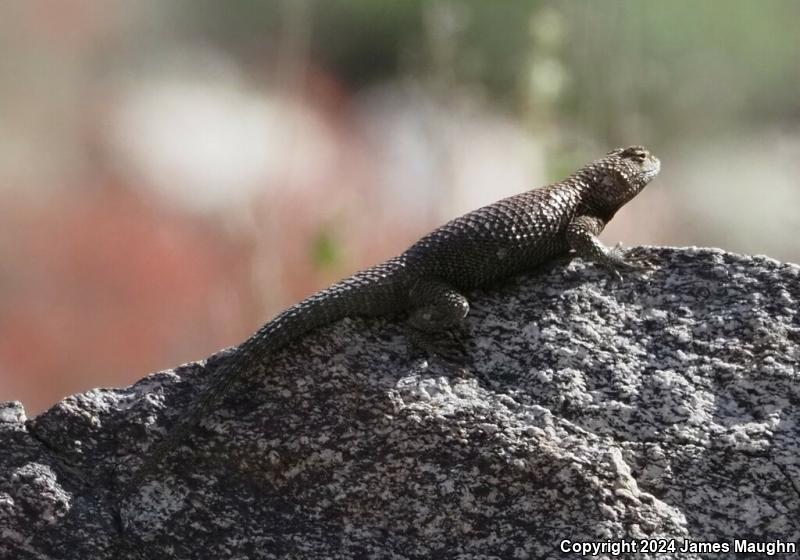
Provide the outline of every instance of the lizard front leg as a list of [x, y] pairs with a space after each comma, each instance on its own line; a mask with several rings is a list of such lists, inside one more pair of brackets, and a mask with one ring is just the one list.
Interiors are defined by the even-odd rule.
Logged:
[[597, 237], [606, 224], [602, 219], [587, 215], [581, 215], [572, 220], [566, 230], [566, 239], [569, 246], [581, 257], [593, 261], [607, 269], [619, 277], [619, 270], [643, 270], [647, 268], [645, 264], [626, 260], [620, 244], [612, 248], [606, 247]]

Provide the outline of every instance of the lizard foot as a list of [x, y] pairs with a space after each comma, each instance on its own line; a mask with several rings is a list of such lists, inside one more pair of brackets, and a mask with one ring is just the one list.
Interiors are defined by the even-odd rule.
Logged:
[[639, 249], [625, 250], [620, 242], [612, 248], [605, 253], [605, 257], [601, 263], [603, 267], [613, 274], [618, 280], [622, 279], [621, 272], [645, 272], [652, 271], [655, 267], [654, 263], [643, 255]]
[[465, 344], [465, 333], [460, 329], [454, 329], [445, 331], [427, 332], [412, 328], [409, 337], [413, 353], [420, 353], [431, 359], [439, 359], [456, 368], [462, 368], [470, 366], [472, 362]]

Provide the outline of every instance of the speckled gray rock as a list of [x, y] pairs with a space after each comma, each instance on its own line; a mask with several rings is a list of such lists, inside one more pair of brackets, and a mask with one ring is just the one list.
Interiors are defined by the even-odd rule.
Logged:
[[[17, 404], [0, 407], [0, 548], [1, 558], [378, 558], [580, 558], [561, 551], [562, 541], [615, 543], [633, 539], [663, 539], [661, 547], [701, 541], [728, 543], [732, 558], [734, 539], [797, 544], [800, 532], [800, 268], [760, 257], [742, 257], [708, 249], [648, 249], [659, 268], [646, 275], [628, 274], [621, 282], [582, 262], [559, 262], [534, 274], [470, 296], [474, 306], [462, 342], [466, 363], [462, 368], [435, 357], [429, 360], [409, 349], [406, 326], [383, 320], [346, 320], [322, 330], [276, 356], [237, 391], [172, 456], [158, 479], [149, 479], [122, 501], [125, 485], [147, 451], [189, 407], [203, 380], [226, 359], [226, 354], [149, 377], [128, 389], [91, 391], [65, 400], [30, 422]], [[667, 551], [649, 554], [599, 554], [596, 558], [701, 558], [700, 553]]]

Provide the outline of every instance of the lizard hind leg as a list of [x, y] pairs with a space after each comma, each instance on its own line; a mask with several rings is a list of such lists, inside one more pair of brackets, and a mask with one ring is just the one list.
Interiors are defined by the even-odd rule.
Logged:
[[409, 322], [412, 328], [411, 337], [412, 349], [421, 351], [429, 357], [442, 360], [445, 368], [460, 374], [471, 362], [465, 343], [464, 320], [470, 309], [468, 300], [459, 292], [447, 284], [438, 280], [423, 279], [418, 281], [409, 293], [409, 300], [411, 311]]
[[435, 332], [449, 330], [461, 324], [468, 313], [470, 308], [468, 300], [460, 293], [446, 283], [436, 280], [423, 279], [418, 281], [410, 291], [409, 296], [411, 311], [409, 321], [413, 328], [426, 332]]

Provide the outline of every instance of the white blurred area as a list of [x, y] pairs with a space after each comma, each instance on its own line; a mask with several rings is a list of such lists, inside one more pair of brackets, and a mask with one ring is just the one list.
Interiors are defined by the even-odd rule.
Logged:
[[751, 136], [721, 139], [713, 145], [705, 146], [701, 150], [684, 148], [675, 155], [679, 163], [667, 176], [672, 186], [677, 226], [675, 234], [676, 243], [691, 245], [701, 243], [749, 254], [762, 254], [789, 261], [800, 262], [800, 217], [797, 211], [800, 206], [800, 130], [792, 133], [773, 128], [766, 128]]
[[355, 97], [344, 124], [339, 115], [330, 115], [309, 96], [247, 83], [233, 60], [223, 60], [221, 53], [207, 53], [208, 62], [198, 61], [199, 48], [193, 51], [192, 64], [171, 68], [114, 84], [107, 133], [113, 166], [134, 184], [151, 189], [180, 207], [209, 214], [238, 214], [271, 190], [291, 191], [316, 188], [321, 207], [343, 187], [338, 176], [342, 168], [357, 169], [360, 177], [352, 180], [377, 193], [378, 199], [392, 209], [419, 215], [420, 227], [429, 219], [451, 217], [544, 182], [543, 146], [519, 122], [463, 98], [450, 103], [438, 102], [412, 83], [390, 84], [366, 90]]
[[360, 95], [356, 102], [357, 120], [368, 136], [370, 154], [378, 168], [379, 182], [396, 201], [406, 207], [436, 210], [427, 214], [431, 217], [441, 219], [459, 215], [503, 197], [521, 192], [545, 181], [542, 143], [518, 122], [468, 98], [456, 98], [445, 102], [433, 99], [420, 88], [406, 82], [375, 88]]
[[237, 80], [174, 77], [153, 79], [123, 89], [114, 107], [108, 132], [113, 155], [118, 170], [132, 178], [134, 183], [154, 190], [182, 207], [205, 212], [227, 212], [252, 200], [255, 192], [276, 182], [294, 147], [285, 142], [286, 130], [300, 121], [311, 162], [325, 160], [325, 148], [330, 141], [318, 122], [301, 107], [242, 86]]

